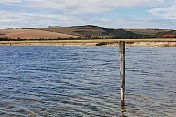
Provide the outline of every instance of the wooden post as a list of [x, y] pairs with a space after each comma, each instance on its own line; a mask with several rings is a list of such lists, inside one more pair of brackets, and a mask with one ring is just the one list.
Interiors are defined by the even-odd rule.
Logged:
[[119, 44], [120, 50], [120, 73], [121, 87], [121, 105], [124, 106], [125, 104], [124, 100], [125, 96], [125, 41], [120, 41], [120, 46]]

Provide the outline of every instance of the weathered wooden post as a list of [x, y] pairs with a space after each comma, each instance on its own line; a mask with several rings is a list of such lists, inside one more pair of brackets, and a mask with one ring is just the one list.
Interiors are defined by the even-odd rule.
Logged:
[[125, 41], [120, 41], [119, 48], [120, 46], [120, 73], [121, 87], [121, 105], [124, 106], [125, 104], [124, 100], [125, 96]]

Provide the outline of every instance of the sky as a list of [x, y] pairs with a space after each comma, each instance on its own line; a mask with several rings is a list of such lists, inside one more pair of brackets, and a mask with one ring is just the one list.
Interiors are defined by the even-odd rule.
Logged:
[[53, 26], [76, 26], [89, 25], [93, 25], [110, 28], [157, 28], [172, 29], [176, 29], [176, 0], [0, 0], [0, 29], [11, 28], [33, 28]]

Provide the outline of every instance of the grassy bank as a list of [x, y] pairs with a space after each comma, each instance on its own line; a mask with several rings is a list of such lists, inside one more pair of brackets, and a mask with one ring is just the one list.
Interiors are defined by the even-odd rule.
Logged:
[[175, 38], [171, 38], [167, 39], [165, 38], [162, 38], [158, 39], [104, 39], [88, 40], [40, 40], [42, 41], [38, 40], [34, 40], [18, 41], [0, 41], [0, 44], [5, 43], [3, 44], [7, 43], [6, 44], [10, 43], [8, 44], [19, 43], [97, 43], [106, 42], [111, 43], [115, 42], [114, 43], [122, 41], [131, 42], [176, 42], [176, 39]]
[[171, 38], [169, 39], [105, 39], [87, 40], [35, 40], [17, 41], [0, 41], [0, 46], [119, 46], [119, 42], [122, 41], [126, 41], [126, 46], [140, 46], [147, 47], [145, 46], [154, 47], [176, 47], [176, 39], [171, 39]]

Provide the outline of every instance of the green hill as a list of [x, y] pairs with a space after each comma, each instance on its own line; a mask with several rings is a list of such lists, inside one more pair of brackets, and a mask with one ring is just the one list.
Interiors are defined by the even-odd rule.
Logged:
[[131, 31], [129, 31], [122, 29], [105, 28], [100, 27], [91, 25], [87, 25], [85, 26], [81, 26], [65, 27], [56, 27], [42, 28], [38, 28], [39, 30], [43, 30], [53, 32], [62, 33], [76, 36], [80, 36], [80, 38], [140, 38], [144, 36], [142, 34], [138, 34]]

